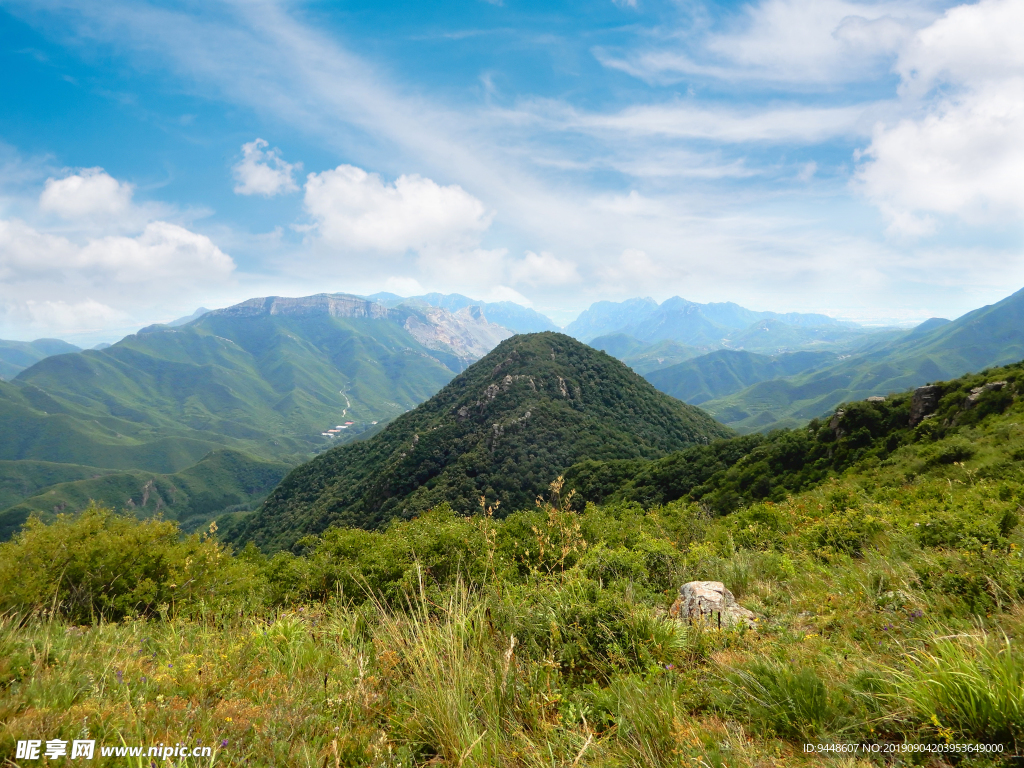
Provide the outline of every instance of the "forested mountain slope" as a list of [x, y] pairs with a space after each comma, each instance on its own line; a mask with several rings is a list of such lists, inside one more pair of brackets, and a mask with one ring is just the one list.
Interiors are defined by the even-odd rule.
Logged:
[[727, 436], [728, 431], [699, 410], [662, 394], [620, 362], [563, 334], [543, 333], [512, 337], [457, 377], [433, 398], [392, 422], [383, 432], [361, 443], [335, 449], [294, 470], [236, 536], [269, 549], [288, 547], [305, 534], [321, 532], [331, 525], [375, 527], [394, 517], [407, 517], [444, 502], [465, 513], [478, 509], [480, 496], [508, 511], [529, 507], [561, 470], [584, 457], [598, 459], [653, 458], [677, 449]]
[[[897, 395], [844, 404], [828, 418], [813, 420], [805, 427], [746, 436], [680, 451], [656, 460], [584, 461], [566, 471], [567, 484], [578, 491], [580, 502], [636, 501], [650, 507], [683, 498], [701, 502], [718, 515], [761, 501], [778, 501], [813, 487], [854, 467], [867, 474], [889, 466], [904, 466], [909, 482], [918, 473], [967, 460], [977, 454], [978, 448], [958, 436], [993, 415], [1003, 413], [1024, 397], [1024, 362], [917, 388]], [[1024, 432], [1014, 424], [1005, 424], [1000, 435], [1008, 456], [1024, 459]], [[992, 477], [998, 481], [998, 467], [993, 468]]]

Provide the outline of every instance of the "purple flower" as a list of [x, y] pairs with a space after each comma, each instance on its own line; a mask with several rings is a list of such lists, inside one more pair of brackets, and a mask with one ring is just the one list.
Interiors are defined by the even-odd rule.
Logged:
[[168, 665], [169, 668], [172, 668], [174, 664], [170, 663]]
[[121, 670], [118, 670], [115, 672], [118, 683], [119, 684], [123, 683], [123, 674]]
[[228, 739], [224, 739], [221, 743], [221, 747], [223, 748], [228, 746]]

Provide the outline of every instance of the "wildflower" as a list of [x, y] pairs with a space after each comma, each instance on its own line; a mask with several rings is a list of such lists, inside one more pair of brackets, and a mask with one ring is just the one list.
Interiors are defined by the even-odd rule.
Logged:
[[221, 743], [221, 747], [223, 748], [228, 746], [228, 739], [224, 739]]
[[226, 722], [230, 723], [234, 721], [233, 720], [231, 717], [227, 717], [226, 720]]
[[117, 680], [118, 684], [122, 684], [123, 682], [123, 674], [121, 670], [117, 670], [115, 673]]

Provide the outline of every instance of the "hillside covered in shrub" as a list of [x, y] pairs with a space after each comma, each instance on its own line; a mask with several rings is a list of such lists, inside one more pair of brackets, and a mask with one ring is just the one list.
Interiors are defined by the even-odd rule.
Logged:
[[[757, 463], [767, 468], [772, 485], [760, 500], [745, 496], [727, 509], [682, 493], [667, 503], [623, 498], [629, 489], [669, 488], [669, 463], [647, 462], [649, 481], [627, 483], [579, 511], [569, 486], [555, 481], [542, 504], [495, 518], [492, 508], [468, 517], [444, 505], [376, 530], [336, 527], [302, 540], [297, 553], [262, 554], [252, 546], [234, 554], [210, 533], [181, 537], [171, 523], [130, 519], [99, 509], [48, 524], [32, 520], [0, 553], [0, 755], [24, 738], [96, 738], [100, 743], [181, 742], [216, 745], [218, 765], [450, 766], [999, 766], [1024, 753], [1024, 426], [1017, 365], [938, 385], [923, 408], [910, 398], [845, 406], [843, 417], [803, 432], [718, 443], [703, 453], [723, 489]], [[682, 582], [720, 579], [757, 618], [756, 628], [725, 629], [676, 621], [666, 614]], [[805, 753], [806, 743], [857, 745], [858, 752]], [[787, 436], [802, 448], [791, 463], [780, 463]], [[888, 438], [872, 419], [891, 414]], [[746, 446], [738, 458], [723, 448]]]

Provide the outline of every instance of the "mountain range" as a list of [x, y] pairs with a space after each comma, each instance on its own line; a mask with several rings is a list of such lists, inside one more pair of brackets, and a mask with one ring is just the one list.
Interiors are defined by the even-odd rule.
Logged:
[[[715, 397], [701, 401], [701, 407], [726, 424], [742, 432], [759, 431], [786, 426], [796, 426], [830, 411], [843, 402], [888, 394], [1024, 359], [1024, 289], [999, 302], [973, 311], [953, 321], [936, 317], [896, 336], [888, 335], [836, 359], [832, 363], [786, 376], [769, 378], [732, 392], [706, 390]], [[694, 374], [691, 369], [681, 369], [678, 382], [664, 372], [659, 372], [658, 387], [682, 393]], [[689, 362], [697, 369], [708, 367], [700, 357]]]
[[478, 510], [482, 501], [509, 511], [531, 507], [561, 470], [584, 458], [601, 459], [656, 458], [670, 451], [728, 436], [730, 432], [698, 409], [663, 394], [622, 363], [563, 334], [547, 332], [513, 337], [503, 342], [423, 404], [392, 421], [382, 432], [361, 442], [333, 449], [292, 471], [255, 514], [236, 523], [233, 534], [238, 542], [252, 541], [264, 549], [288, 548], [304, 535], [318, 533], [333, 525], [377, 527], [393, 518], [406, 518], [445, 502], [463, 514]]
[[723, 348], [765, 352], [772, 354], [803, 349], [840, 349], [858, 341], [872, 330], [850, 322], [838, 320], [822, 314], [758, 312], [730, 303], [699, 304], [674, 296], [660, 304], [649, 298], [636, 298], [621, 302], [598, 301], [565, 328], [565, 332], [585, 342], [612, 335], [625, 335], [646, 346], [669, 340], [705, 352]]
[[[200, 312], [179, 324], [151, 325], [107, 348], [47, 356], [20, 372], [11, 382], [0, 382], [0, 485], [14, 517], [23, 519], [28, 510], [74, 509], [90, 496], [121, 507], [130, 499], [135, 509], [152, 509], [142, 498], [157, 498], [144, 490], [147, 483], [176, 475], [225, 450], [248, 458], [231, 464], [249, 473], [269, 462], [278, 474], [328, 447], [370, 434], [387, 421], [424, 401], [512, 332], [488, 320], [477, 305], [452, 311], [424, 304], [387, 306], [352, 295], [333, 294], [299, 298], [264, 297], [219, 310]], [[234, 494], [230, 506], [251, 502], [258, 494]], [[166, 501], [166, 511], [192, 515], [181, 503]], [[129, 473], [115, 482], [110, 471]]]
[[[0, 538], [15, 530], [29, 514], [79, 510], [90, 498], [145, 515], [159, 511], [192, 528], [227, 511], [239, 522], [290, 469], [334, 447], [373, 437], [390, 421], [423, 403], [499, 344], [527, 343], [512, 333], [554, 326], [543, 314], [506, 302], [482, 303], [457, 294], [419, 296], [324, 294], [300, 298], [265, 297], [151, 326], [106, 347], [83, 351], [58, 339], [0, 343], [0, 358], [12, 380], [0, 382]], [[952, 321], [936, 317], [911, 330], [861, 328], [819, 315], [757, 313], [732, 304], [697, 304], [680, 299], [596, 303], [570, 327], [594, 345], [625, 362], [662, 392], [696, 406], [741, 434], [803, 424], [848, 401], [878, 396], [1024, 358], [1024, 290]], [[497, 470], [487, 482], [463, 476], [443, 462], [440, 476], [395, 495], [405, 506], [370, 503], [358, 484], [335, 483], [330, 495], [317, 499], [318, 521], [342, 519], [354, 509], [361, 524], [372, 524], [442, 498], [473, 506], [477, 494], [521, 503], [533, 490], [503, 486]], [[552, 440], [569, 439], [594, 454], [605, 440], [630, 456], [638, 450], [628, 422], [616, 423], [614, 412], [592, 411], [584, 433], [604, 435], [597, 443], [574, 432], [540, 431]], [[509, 454], [528, 463], [531, 484], [573, 457], [542, 453]], [[464, 455], [488, 463], [490, 454], [460, 432]], [[601, 387], [609, 403], [615, 386], [639, 393], [633, 378]], [[365, 478], [382, 457], [366, 449]], [[275, 543], [284, 539], [253, 529], [253, 538]], [[554, 406], [546, 400], [531, 411], [533, 417]], [[763, 337], [770, 354], [753, 349]], [[568, 382], [580, 374], [553, 373]], [[711, 436], [710, 421], [697, 432]]]
[[386, 292], [381, 292], [365, 297], [389, 307], [422, 305], [437, 307], [454, 313], [472, 307], [478, 307], [490, 322], [503, 327], [515, 333], [529, 333], [561, 330], [549, 318], [534, 310], [509, 301], [493, 302], [484, 302], [475, 300], [460, 294], [448, 294], [432, 293], [405, 298]]

